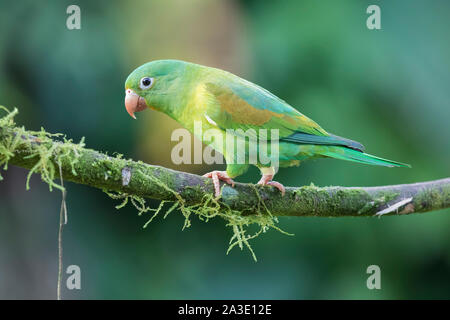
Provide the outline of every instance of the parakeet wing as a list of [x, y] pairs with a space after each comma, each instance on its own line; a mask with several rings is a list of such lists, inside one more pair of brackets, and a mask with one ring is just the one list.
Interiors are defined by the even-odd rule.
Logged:
[[280, 130], [280, 137], [287, 137], [296, 132], [301, 132], [313, 135], [326, 136], [329, 134], [319, 126], [319, 125], [296, 110], [283, 101], [264, 89], [250, 83], [234, 84], [236, 83], [218, 84], [210, 82], [205, 84], [205, 88], [209, 96], [206, 113], [209, 118], [216, 122], [218, 126], [224, 129], [240, 129], [244, 130], [251, 129], [276, 129]]
[[258, 138], [259, 129], [279, 129], [279, 140], [300, 144], [337, 145], [347, 146], [359, 150], [363, 148], [361, 144], [348, 139], [342, 138], [328, 133], [315, 122], [302, 114], [282, 100], [272, 94], [266, 90], [252, 83], [243, 80], [238, 82], [223, 82], [219, 83], [209, 82], [204, 85], [207, 97], [206, 115], [218, 125], [221, 129], [241, 129], [245, 131], [249, 129], [254, 129], [256, 136], [252, 138]]

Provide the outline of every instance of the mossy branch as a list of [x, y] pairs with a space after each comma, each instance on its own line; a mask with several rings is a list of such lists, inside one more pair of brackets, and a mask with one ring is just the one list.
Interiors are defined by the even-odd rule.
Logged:
[[[36, 132], [29, 131], [14, 125], [12, 113], [0, 120], [0, 165], [11, 164], [28, 169], [35, 173], [39, 172], [45, 181], [55, 178], [54, 170], [60, 166], [65, 180], [127, 195], [170, 201], [180, 201], [186, 207], [204, 204], [206, 195], [212, 195], [214, 190], [211, 180], [200, 176], [122, 158], [120, 155], [110, 156], [92, 149], [85, 148], [83, 143], [75, 144], [68, 140], [58, 141], [61, 136], [49, 134], [44, 131]], [[220, 210], [231, 210], [245, 216], [266, 212], [275, 216], [315, 216], [328, 217], [351, 216], [372, 216], [376, 214], [406, 214], [433, 211], [450, 207], [450, 178], [419, 183], [377, 187], [327, 187], [321, 188], [313, 186], [287, 187], [284, 198], [273, 187], [261, 187], [248, 184], [237, 183], [234, 189], [224, 184], [220, 201], [210, 201]], [[53, 181], [49, 187], [59, 187]]]

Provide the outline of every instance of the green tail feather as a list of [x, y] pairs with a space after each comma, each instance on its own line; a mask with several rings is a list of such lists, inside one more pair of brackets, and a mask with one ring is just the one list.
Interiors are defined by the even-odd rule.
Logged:
[[356, 150], [341, 147], [337, 147], [327, 151], [323, 155], [325, 156], [343, 160], [352, 161], [360, 163], [390, 167], [407, 167], [411, 168], [411, 165], [390, 160], [381, 158], [376, 156], [361, 152]]

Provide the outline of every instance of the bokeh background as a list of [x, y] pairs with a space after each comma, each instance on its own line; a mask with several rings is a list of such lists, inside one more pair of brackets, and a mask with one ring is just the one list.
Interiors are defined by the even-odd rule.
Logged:
[[[446, 1], [255, 1], [184, 0], [170, 1], [0, 1], [0, 104], [21, 109], [16, 121], [30, 129], [64, 133], [76, 141], [85, 136], [88, 147], [194, 173], [203, 173], [213, 168], [204, 166], [174, 166], [170, 159], [170, 133], [179, 126], [166, 116], [152, 111], [140, 113], [136, 122], [126, 114], [123, 102], [125, 78], [135, 67], [154, 59], [180, 59], [229, 70], [272, 91], [332, 132], [362, 142], [370, 153], [412, 164], [412, 169], [372, 167], [335, 160], [310, 161], [299, 167], [281, 170], [277, 178], [286, 185], [297, 186], [313, 183], [317, 185], [370, 186], [416, 182], [448, 177], [450, 169], [450, 37], [450, 3]], [[248, 252], [233, 249], [229, 255], [225, 254], [231, 232], [220, 219], [205, 223], [194, 218], [190, 229], [181, 231], [184, 219], [179, 212], [154, 220], [146, 230], [142, 228], [149, 216], [139, 216], [133, 207], [115, 210], [116, 202], [97, 189], [68, 183], [69, 222], [64, 231], [64, 263], [80, 265], [82, 275], [82, 290], [63, 290], [63, 297], [75, 299], [347, 299], [450, 298], [450, 210], [409, 216], [377, 218], [280, 218], [280, 227], [296, 235], [292, 238], [272, 230], [251, 242], [259, 260], [256, 264]], [[37, 175], [32, 178], [30, 191], [25, 191], [26, 170], [10, 166], [0, 184], [0, 298], [54, 299], [56, 295], [57, 263], [57, 236], [60, 192], [50, 192]], [[381, 267], [382, 290], [368, 290], [366, 268], [373, 263]], [[368, 30], [366, 8], [371, 4], [380, 5], [382, 30]], [[66, 9], [72, 3], [81, 7], [81, 30], [68, 30]], [[239, 181], [257, 181], [259, 172], [252, 170]]]

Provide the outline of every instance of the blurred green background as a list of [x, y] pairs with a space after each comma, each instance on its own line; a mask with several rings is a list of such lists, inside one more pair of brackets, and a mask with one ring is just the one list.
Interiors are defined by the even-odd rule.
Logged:
[[[124, 82], [128, 74], [139, 65], [154, 59], [180, 59], [225, 69], [267, 88], [333, 133], [362, 142], [370, 153], [412, 164], [412, 169], [373, 167], [335, 160], [310, 161], [299, 167], [281, 170], [276, 179], [286, 185], [297, 186], [313, 183], [317, 185], [369, 186], [416, 182], [447, 177], [450, 171], [450, 39], [448, 35], [450, 6], [449, 1], [218, 1], [45, 1], [0, 1], [0, 105], [19, 108], [18, 124], [37, 130], [42, 126], [50, 132], [63, 132], [76, 141], [85, 136], [88, 147], [194, 173], [203, 173], [212, 169], [204, 166], [174, 166], [170, 159], [170, 133], [179, 126], [166, 116], [152, 111], [141, 112], [133, 122], [124, 109]], [[154, 220], [147, 229], [141, 229], [149, 217], [139, 216], [133, 207], [115, 210], [116, 202], [97, 189], [68, 183], [69, 222], [64, 231], [64, 263], [80, 265], [82, 275], [82, 290], [63, 290], [63, 297], [77, 299], [311, 299], [450, 298], [450, 210], [401, 217], [369, 218], [280, 218], [280, 227], [296, 235], [291, 238], [272, 230], [251, 242], [259, 260], [256, 264], [248, 252], [235, 249], [225, 256], [231, 232], [220, 219], [204, 223], [193, 217], [192, 227], [182, 232], [183, 218], [179, 212]], [[57, 272], [57, 234], [61, 193], [50, 193], [37, 175], [32, 178], [30, 191], [25, 191], [26, 170], [11, 166], [3, 175], [5, 179], [0, 184], [0, 298], [55, 299]], [[373, 263], [381, 267], [382, 290], [368, 290], [366, 268]], [[371, 4], [380, 5], [382, 30], [368, 30], [366, 8]], [[81, 7], [81, 30], [68, 30], [66, 9], [72, 3]], [[252, 170], [239, 181], [257, 181], [259, 172]]]

